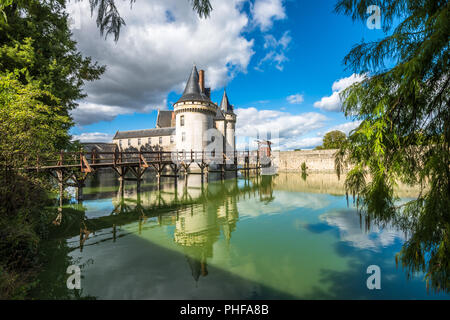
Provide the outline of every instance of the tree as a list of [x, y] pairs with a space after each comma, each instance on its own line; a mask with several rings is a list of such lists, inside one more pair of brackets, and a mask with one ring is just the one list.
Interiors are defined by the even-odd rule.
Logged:
[[[349, 87], [341, 95], [345, 115], [361, 121], [359, 127], [352, 131], [347, 141], [340, 149], [336, 156], [336, 169], [339, 176], [345, 163], [352, 165], [353, 169], [347, 174], [345, 184], [348, 192], [354, 195], [356, 203], [365, 214], [368, 222], [393, 223], [402, 228], [410, 236], [397, 257], [410, 275], [419, 272], [425, 272], [428, 285], [437, 290], [450, 291], [450, 216], [449, 212], [450, 204], [450, 158], [449, 57], [449, 40], [450, 2], [441, 0], [380, 0], [376, 1], [356, 0], [338, 0], [335, 10], [365, 22], [367, 7], [372, 4], [378, 5], [381, 10], [386, 37], [378, 41], [356, 45], [344, 59], [344, 64], [355, 72], [368, 75], [364, 80]], [[402, 205], [397, 204], [394, 188], [398, 180], [411, 185], [420, 185], [420, 192], [417, 198]]]
[[[66, 115], [61, 115], [62, 106], [58, 107], [54, 106], [58, 104], [59, 99], [52, 95], [50, 92], [40, 89], [38, 81], [34, 81], [25, 85], [20, 82], [17, 75], [13, 73], [4, 75], [0, 75], [0, 134], [2, 138], [0, 141], [0, 148], [2, 155], [12, 155], [15, 153], [22, 153], [27, 155], [31, 159], [36, 159], [37, 155], [41, 155], [47, 153], [55, 153], [68, 145], [70, 137], [68, 130], [72, 124], [70, 117]], [[42, 101], [51, 101], [53, 106], [45, 105]], [[24, 160], [23, 154], [18, 160]]]
[[[76, 101], [86, 97], [82, 90], [86, 81], [92, 81], [98, 79], [105, 70], [105, 67], [100, 66], [89, 57], [84, 57], [77, 49], [75, 41], [71, 39], [72, 34], [68, 26], [68, 16], [64, 8], [64, 1], [43, 1], [31, 0], [14, 2], [5, 8], [6, 21], [0, 21], [0, 67], [2, 72], [14, 72], [14, 70], [27, 70], [21, 74], [19, 79], [22, 83], [26, 84], [32, 80], [39, 80], [42, 89], [50, 92], [59, 99], [58, 104], [64, 108], [60, 111], [66, 113], [77, 106]], [[19, 51], [25, 54], [25, 56], [19, 55]]]
[[36, 164], [37, 156], [43, 157], [47, 154], [71, 147], [69, 129], [73, 125], [69, 112], [84, 95], [82, 89], [84, 82], [97, 79], [105, 69], [83, 57], [77, 50], [68, 27], [67, 18], [60, 1], [16, 1], [0, 0], [0, 9], [2, 13], [0, 17], [0, 138], [0, 198], [2, 204], [0, 210], [0, 297], [22, 297], [30, 287], [29, 279], [35, 268], [39, 239], [43, 237], [48, 226], [45, 220], [54, 213], [45, 207], [53, 204], [49, 194], [51, 187], [47, 176], [20, 170], [26, 164], [31, 167]]
[[345, 142], [347, 138], [345, 134], [342, 131], [336, 130], [329, 132], [325, 134], [323, 140], [323, 144], [314, 148], [314, 150], [339, 149]]
[[324, 135], [323, 142], [323, 149], [337, 149], [341, 147], [341, 146], [346, 140], [347, 139], [346, 134], [341, 131], [337, 130], [336, 130], [328, 132]]

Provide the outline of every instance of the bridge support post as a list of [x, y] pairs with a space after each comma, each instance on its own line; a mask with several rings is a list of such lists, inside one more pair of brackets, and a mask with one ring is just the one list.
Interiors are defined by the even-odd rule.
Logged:
[[119, 195], [120, 201], [122, 201], [124, 197], [124, 179], [120, 177], [119, 178]]
[[81, 203], [83, 199], [83, 186], [77, 186], [76, 191], [76, 197], [78, 202]]
[[85, 181], [87, 177], [87, 173], [86, 173], [82, 175], [73, 174], [72, 177], [73, 182], [74, 180], [76, 191], [76, 197], [78, 202], [81, 203], [81, 202], [83, 198], [83, 189], [85, 186]]
[[160, 191], [161, 187], [161, 173], [157, 173], [157, 182], [158, 188]]
[[56, 170], [57, 180], [58, 178], [59, 192], [59, 207], [58, 209], [61, 213], [62, 211], [63, 202], [64, 194], [64, 179], [63, 170]]
[[175, 189], [177, 189], [178, 177], [178, 175], [180, 168], [176, 163], [172, 163], [171, 165], [170, 163], [170, 166], [172, 170], [173, 176], [175, 180]]

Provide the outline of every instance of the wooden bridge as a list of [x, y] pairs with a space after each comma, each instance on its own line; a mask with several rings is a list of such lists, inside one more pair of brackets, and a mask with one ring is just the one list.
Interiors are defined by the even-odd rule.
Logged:
[[[161, 177], [171, 177], [175, 179], [175, 183], [181, 172], [185, 174], [201, 174], [203, 183], [203, 176], [206, 175], [206, 181], [210, 172], [218, 172], [223, 180], [227, 171], [233, 171], [236, 175], [240, 169], [247, 177], [252, 169], [257, 173], [265, 163], [269, 163], [270, 159], [264, 156], [260, 157], [260, 151], [237, 151], [230, 153], [218, 153], [203, 151], [146, 151], [142, 150], [134, 151], [120, 151], [118, 147], [112, 152], [99, 152], [95, 149], [88, 152], [82, 150], [78, 152], [70, 152], [62, 151], [56, 154], [38, 155], [34, 160], [23, 154], [15, 154], [21, 164], [20, 170], [39, 172], [47, 172], [57, 180], [60, 188], [60, 194], [63, 194], [64, 186], [77, 187], [77, 199], [81, 199], [85, 180], [89, 174], [99, 169], [112, 168], [117, 174], [120, 181], [127, 180], [137, 181], [138, 189], [144, 173], [149, 170], [156, 172], [159, 187]], [[134, 178], [125, 178], [128, 173], [132, 174]], [[197, 165], [197, 171], [190, 170]]]

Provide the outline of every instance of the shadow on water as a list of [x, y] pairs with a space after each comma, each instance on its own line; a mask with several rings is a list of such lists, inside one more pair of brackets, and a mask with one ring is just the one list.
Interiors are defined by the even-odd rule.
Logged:
[[[60, 241], [47, 248], [49, 256], [48, 263], [52, 265], [51, 269], [46, 270], [40, 277], [41, 281], [34, 293], [35, 298], [44, 299], [192, 299], [295, 299], [295, 297], [264, 285], [241, 277], [214, 266], [209, 266], [202, 258], [202, 248], [190, 248], [184, 252], [179, 252], [165, 248], [133, 235], [129, 235], [120, 240], [122, 246], [132, 246], [141, 250], [127, 250], [118, 256], [111, 252], [109, 256], [97, 254], [100, 258], [83, 261], [79, 258], [71, 256], [73, 249], [63, 245]], [[66, 268], [74, 263], [81, 266], [81, 275], [90, 265], [96, 267], [81, 279], [81, 290], [69, 290], [66, 286]], [[89, 247], [85, 247], [85, 251], [89, 254]]]

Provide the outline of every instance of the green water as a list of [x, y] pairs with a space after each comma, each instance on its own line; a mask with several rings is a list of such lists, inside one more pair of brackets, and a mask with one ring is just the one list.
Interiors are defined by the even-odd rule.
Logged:
[[[427, 293], [423, 275], [419, 274], [408, 280], [404, 271], [396, 266], [394, 258], [405, 240], [405, 236], [394, 228], [373, 226], [366, 232], [357, 211], [347, 204], [341, 185], [333, 175], [312, 175], [303, 180], [299, 174], [281, 174], [275, 177], [267, 176], [233, 179], [202, 184], [198, 175], [191, 175], [187, 182], [179, 180], [176, 189], [172, 179], [164, 180], [160, 191], [150, 176], [142, 183], [138, 194], [135, 182], [127, 182], [121, 189], [114, 174], [106, 172], [90, 178], [84, 191], [84, 201], [80, 204], [68, 204], [63, 208], [61, 225], [55, 227], [42, 252], [43, 270], [33, 297], [48, 299], [85, 298], [108, 299], [423, 299], [450, 298], [444, 294]], [[81, 266], [81, 290], [67, 290], [66, 281], [69, 276], [65, 271], [69, 265]], [[368, 290], [366, 283], [369, 276], [366, 271], [369, 265], [379, 265], [381, 272], [381, 290]], [[80, 235], [80, 230], [89, 232]]]

